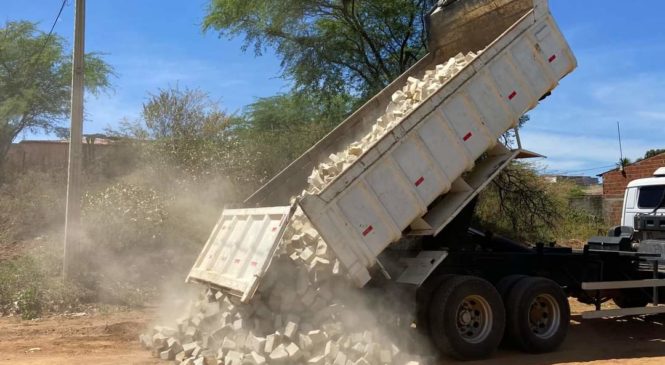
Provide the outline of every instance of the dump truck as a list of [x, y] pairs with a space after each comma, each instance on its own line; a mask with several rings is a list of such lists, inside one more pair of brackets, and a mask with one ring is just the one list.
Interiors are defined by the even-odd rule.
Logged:
[[[658, 306], [659, 288], [665, 285], [660, 266], [661, 254], [637, 250], [633, 234], [618, 228], [605, 237], [594, 237], [580, 250], [541, 244], [532, 246], [471, 228], [471, 220], [478, 194], [515, 159], [540, 156], [521, 148], [518, 133], [518, 148], [508, 149], [498, 138], [517, 126], [519, 118], [549, 95], [562, 78], [577, 68], [576, 59], [551, 14], [546, 0], [461, 0], [440, 2], [427, 16], [430, 52], [247, 199], [243, 209], [225, 209], [186, 280], [219, 288], [249, 303], [271, 263], [293, 213], [300, 208], [339, 260], [349, 278], [360, 288], [376, 281], [406, 288], [413, 294], [416, 328], [430, 337], [439, 350], [462, 360], [488, 357], [505, 337], [527, 352], [554, 351], [566, 336], [570, 315], [568, 296], [596, 305], [596, 310], [584, 314], [585, 318], [665, 312], [665, 306]], [[378, 118], [382, 116], [397, 91], [412, 78], [419, 78], [454, 54], [482, 51], [453, 77], [419, 103], [331, 181], [313, 193], [305, 193], [311, 171], [333, 154], [372, 132]], [[601, 304], [611, 299], [622, 308], [601, 310]]]

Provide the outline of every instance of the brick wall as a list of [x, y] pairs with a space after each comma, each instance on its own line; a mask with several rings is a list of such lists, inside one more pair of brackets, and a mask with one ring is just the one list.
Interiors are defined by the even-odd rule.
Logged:
[[632, 164], [625, 167], [623, 172], [616, 170], [611, 171], [603, 174], [603, 213], [606, 220], [610, 225], [620, 225], [624, 191], [630, 181], [638, 179], [652, 177], [655, 170], [661, 167], [665, 167], [665, 153]]

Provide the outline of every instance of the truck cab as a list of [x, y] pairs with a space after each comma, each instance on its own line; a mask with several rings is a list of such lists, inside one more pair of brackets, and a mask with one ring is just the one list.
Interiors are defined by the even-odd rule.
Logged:
[[[654, 172], [653, 177], [635, 180], [629, 183], [626, 189], [623, 204], [621, 226], [629, 226], [637, 229], [634, 225], [635, 216], [639, 214], [647, 214], [654, 213], [654, 210], [657, 206], [661, 205], [665, 194], [665, 167], [661, 167]], [[665, 207], [661, 207], [655, 211], [656, 214], [665, 214]]]

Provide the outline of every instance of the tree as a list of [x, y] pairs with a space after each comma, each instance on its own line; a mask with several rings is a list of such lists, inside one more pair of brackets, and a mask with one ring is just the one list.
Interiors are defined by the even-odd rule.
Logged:
[[617, 168], [621, 170], [622, 170], [626, 167], [632, 163], [632, 162], [629, 158], [625, 157], [624, 158], [620, 158], [619, 162], [616, 163]]
[[363, 0], [298, 0], [292, 1], [270, 0], [211, 0], [204, 23], [204, 30], [218, 30], [222, 36], [245, 35], [245, 49], [252, 46], [258, 55], [267, 47], [273, 47], [282, 60], [283, 76], [295, 80], [295, 89], [308, 91], [343, 92], [367, 98], [391, 82], [426, 53], [426, 40], [425, 17], [437, 0]]
[[225, 113], [221, 111], [217, 103], [211, 100], [206, 92], [196, 89], [186, 89], [182, 90], [177, 87], [168, 89], [160, 89], [158, 93], [149, 95], [149, 100], [143, 104], [141, 116], [147, 130], [148, 137], [155, 139], [164, 139], [179, 140], [215, 136], [223, 131], [228, 125], [228, 119]]
[[242, 116], [242, 122], [235, 131], [247, 155], [254, 156], [251, 166], [254, 171], [254, 181], [262, 184], [303, 153], [339, 123], [348, 113], [352, 107], [354, 99], [343, 94], [332, 96], [323, 104], [317, 95], [296, 92], [292, 92], [259, 99], [247, 107]]
[[500, 135], [499, 141], [507, 147], [510, 148], [517, 148], [517, 130], [523, 127], [530, 119], [529, 114], [524, 114], [519, 118], [518, 123], [516, 128], [506, 131], [501, 137]]
[[551, 185], [547, 184], [543, 178], [537, 174], [536, 170], [531, 164], [520, 162], [513, 162], [494, 179], [482, 193], [476, 213], [476, 218], [482, 226], [513, 238], [533, 242], [552, 239], [558, 223], [562, 220], [564, 203], [558, 195], [553, 193]]
[[125, 140], [129, 144], [137, 147], [137, 159], [141, 160], [145, 168], [173, 175], [177, 179], [187, 180], [191, 179], [195, 180], [205, 176], [217, 176], [221, 173], [233, 174], [238, 172], [229, 166], [241, 165], [235, 161], [245, 157], [243, 153], [232, 154], [233, 146], [238, 145], [237, 131], [240, 118], [228, 116], [208, 94], [198, 89], [183, 89], [176, 88], [160, 89], [156, 93], [148, 95], [148, 100], [143, 103], [140, 119], [135, 120], [123, 119], [117, 129], [107, 128], [106, 134]]
[[649, 149], [645, 154], [644, 159], [647, 159], [663, 153], [665, 153], [665, 149]]
[[[65, 40], [55, 35], [48, 35], [38, 30], [36, 24], [25, 21], [9, 22], [0, 29], [0, 164], [13, 141], [23, 130], [52, 132], [57, 125], [68, 117], [70, 110], [71, 78], [71, 55], [65, 48]], [[110, 87], [109, 77], [114, 74], [112, 68], [102, 60], [99, 54], [90, 53], [85, 56], [85, 86], [87, 91], [96, 93]]]

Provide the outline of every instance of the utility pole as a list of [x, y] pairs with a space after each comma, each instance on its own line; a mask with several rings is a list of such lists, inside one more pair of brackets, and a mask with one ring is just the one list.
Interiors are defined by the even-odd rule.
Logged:
[[84, 43], [85, 21], [85, 0], [75, 0], [75, 18], [71, 101], [71, 121], [68, 162], [68, 178], [63, 259], [63, 275], [64, 279], [70, 279], [75, 272], [75, 267], [80, 251], [80, 238], [81, 193], [80, 184], [81, 180], [82, 144], [83, 103], [84, 85]]

